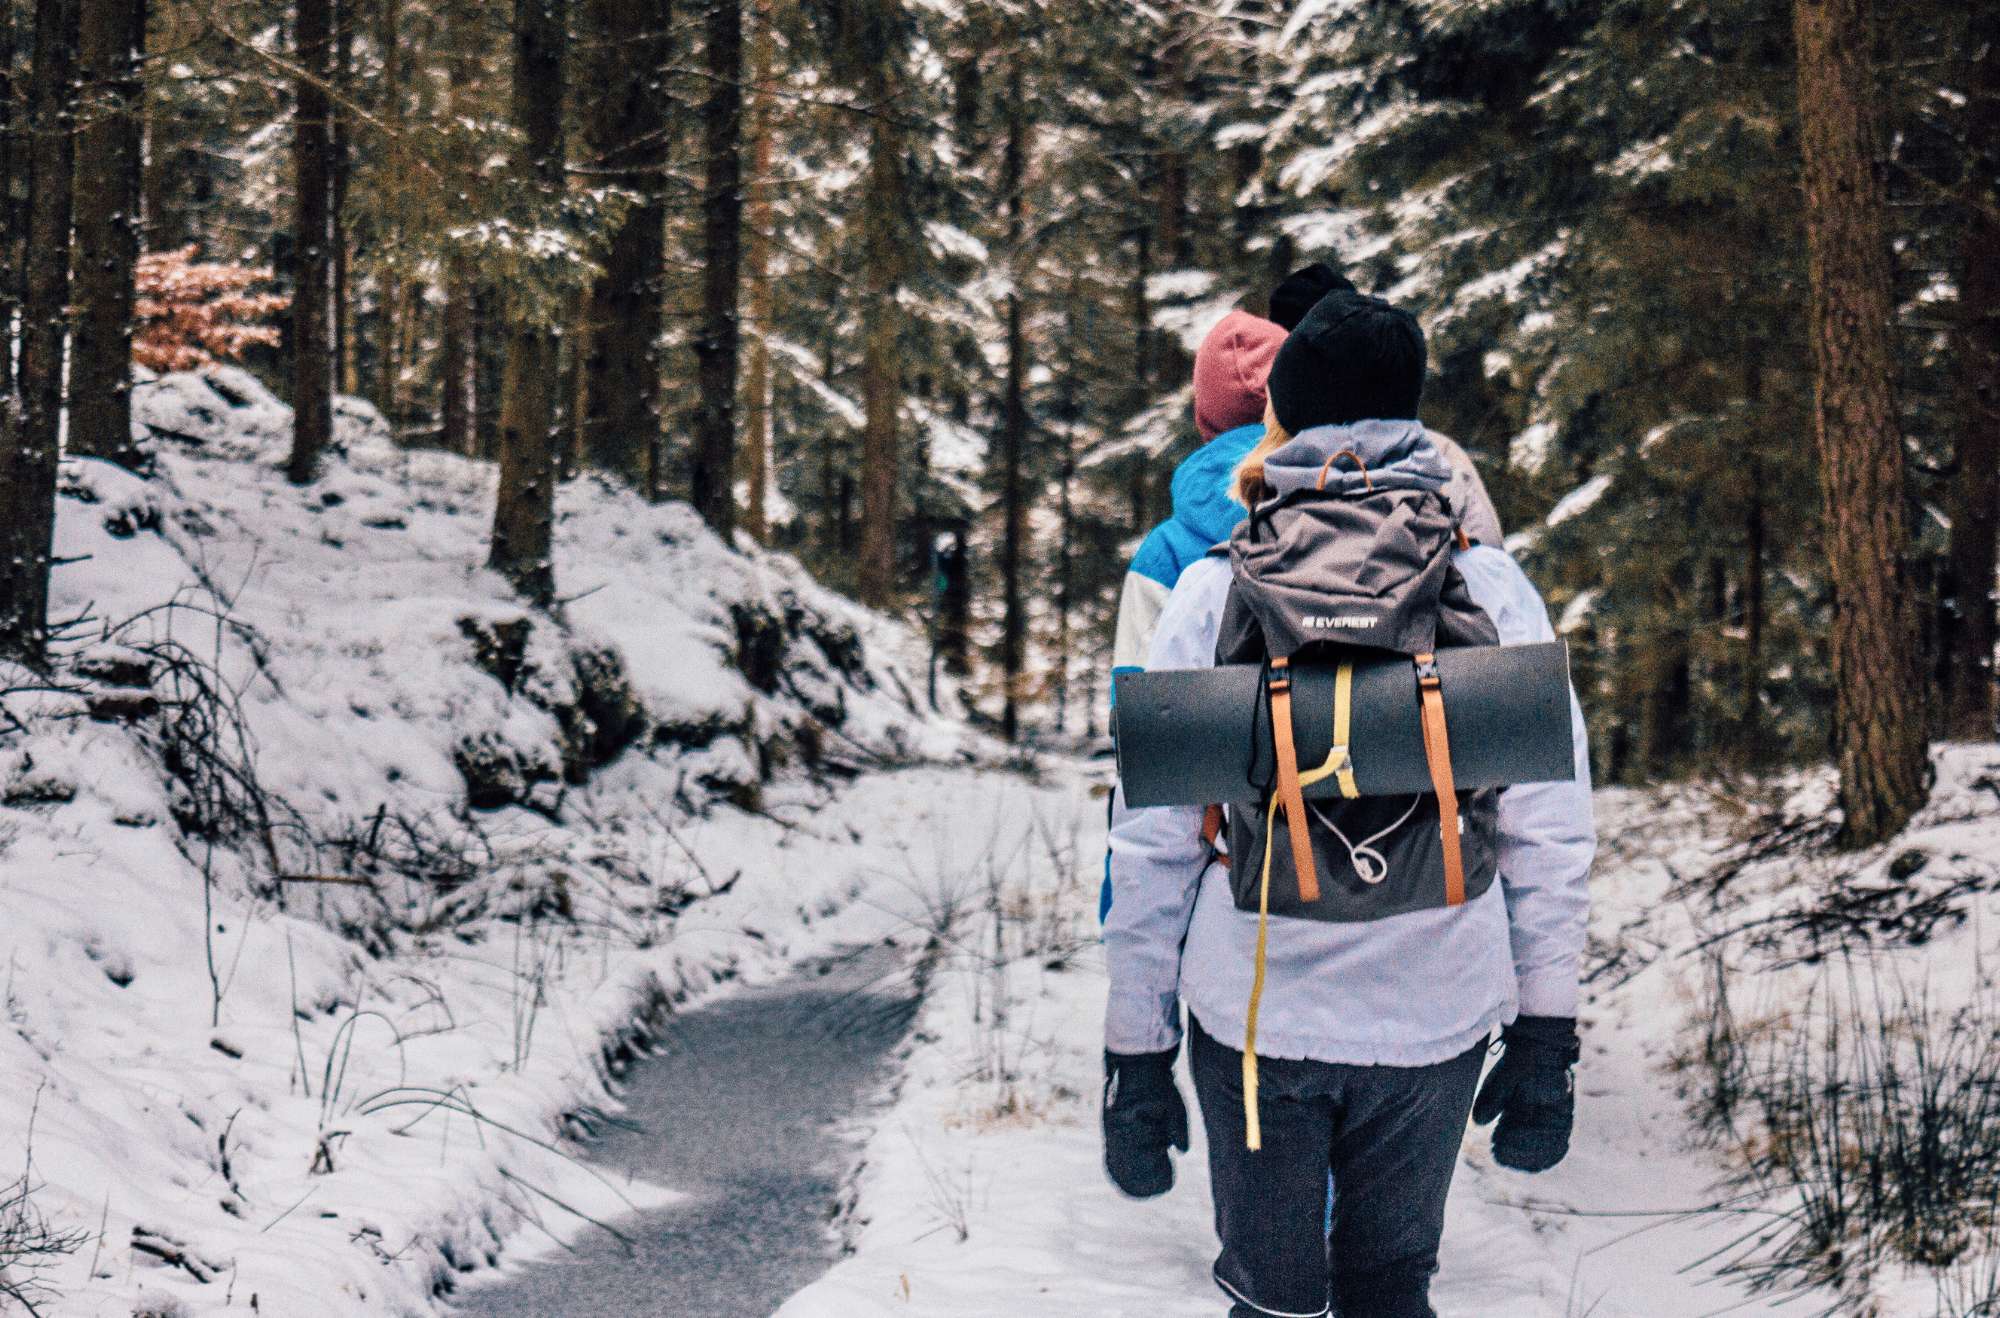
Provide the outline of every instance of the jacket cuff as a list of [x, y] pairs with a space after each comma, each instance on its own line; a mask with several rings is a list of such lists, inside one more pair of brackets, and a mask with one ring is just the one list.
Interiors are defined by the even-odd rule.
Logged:
[[1105, 1048], [1107, 1052], [1123, 1055], [1139, 1055], [1178, 1050], [1182, 1040], [1178, 995], [1171, 990], [1156, 997], [1149, 995], [1142, 1004], [1122, 995], [1115, 995], [1107, 1008], [1105, 1031]]
[[1580, 995], [1577, 975], [1572, 967], [1556, 968], [1551, 967], [1520, 975], [1518, 979], [1518, 1010], [1520, 1015], [1531, 1016], [1576, 1018]]

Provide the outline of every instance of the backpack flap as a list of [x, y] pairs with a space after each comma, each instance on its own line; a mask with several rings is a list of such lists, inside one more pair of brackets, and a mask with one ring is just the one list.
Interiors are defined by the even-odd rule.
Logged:
[[1445, 500], [1433, 491], [1394, 489], [1341, 496], [1303, 489], [1258, 509], [1230, 542], [1234, 600], [1242, 601], [1234, 638], [1229, 634], [1231, 609], [1226, 609], [1221, 648], [1241, 645], [1243, 624], [1254, 622], [1265, 655], [1287, 658], [1312, 645], [1354, 646], [1414, 656], [1437, 648], [1440, 602], [1453, 571], [1450, 559], [1457, 528]]

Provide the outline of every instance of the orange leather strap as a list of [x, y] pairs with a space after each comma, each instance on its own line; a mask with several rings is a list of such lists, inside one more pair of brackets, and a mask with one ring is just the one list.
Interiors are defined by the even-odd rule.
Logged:
[[1458, 803], [1451, 763], [1445, 708], [1434, 654], [1425, 653], [1414, 657], [1419, 688], [1423, 736], [1427, 761], [1439, 812], [1445, 880], [1445, 904], [1452, 907], [1465, 901], [1465, 883], [1458, 813]]
[[1319, 887], [1308, 830], [1294, 736], [1290, 690], [1289, 660], [1272, 659], [1268, 689], [1277, 772], [1274, 796], [1287, 817], [1299, 897], [1302, 901], [1313, 902], [1319, 900]]

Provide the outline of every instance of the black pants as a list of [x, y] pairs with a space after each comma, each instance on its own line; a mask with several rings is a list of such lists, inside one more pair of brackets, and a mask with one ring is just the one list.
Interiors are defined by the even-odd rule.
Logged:
[[[1436, 1318], [1427, 1296], [1437, 1262], [1447, 1196], [1486, 1048], [1483, 1043], [1444, 1063], [1421, 1067], [1354, 1066], [1298, 1060], [1259, 1059], [1261, 1150], [1252, 1153], [1245, 1146], [1241, 1053], [1211, 1038], [1196, 1021], [1192, 1033], [1192, 1073], [1207, 1132], [1217, 1230], [1223, 1247], [1214, 1269], [1215, 1281], [1237, 1302], [1230, 1317]], [[1333, 1185], [1331, 1227], [1328, 1231], [1328, 1173]]]

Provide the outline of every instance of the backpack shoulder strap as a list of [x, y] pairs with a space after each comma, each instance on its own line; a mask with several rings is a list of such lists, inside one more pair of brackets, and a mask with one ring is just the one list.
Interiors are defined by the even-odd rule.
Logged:
[[1459, 906], [1465, 901], [1465, 877], [1461, 848], [1457, 795], [1451, 762], [1445, 709], [1435, 655], [1427, 653], [1414, 656], [1420, 699], [1422, 731], [1427, 762], [1438, 805], [1441, 834], [1446, 906]]
[[1289, 658], [1278, 657], [1271, 660], [1268, 687], [1276, 766], [1276, 779], [1273, 789], [1274, 796], [1287, 818], [1299, 898], [1305, 902], [1318, 901], [1320, 893], [1309, 833], [1294, 734]]

